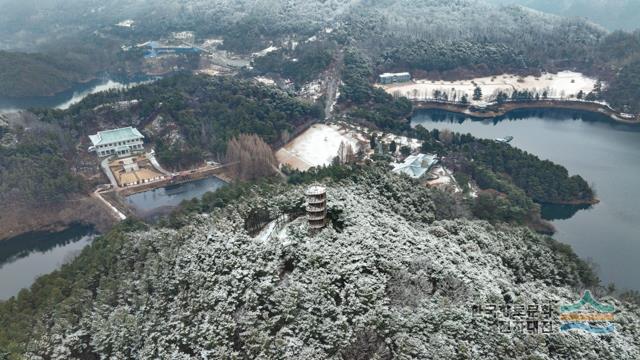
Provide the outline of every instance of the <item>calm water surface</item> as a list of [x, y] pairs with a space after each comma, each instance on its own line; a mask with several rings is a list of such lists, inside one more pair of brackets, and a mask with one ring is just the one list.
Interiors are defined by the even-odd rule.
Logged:
[[212, 192], [227, 184], [225, 182], [215, 177], [212, 177], [166, 187], [126, 196], [126, 203], [133, 208], [140, 217], [149, 218], [168, 213], [183, 201], [201, 197], [207, 192]]
[[[23, 288], [29, 287], [38, 276], [52, 272], [74, 257], [97, 236], [92, 228], [79, 225], [75, 225], [64, 231], [55, 233], [47, 232], [35, 232], [0, 241], [0, 300], [4, 300], [16, 295]], [[227, 184], [218, 178], [212, 177], [132, 195], [126, 198], [127, 203], [135, 209], [139, 216], [149, 218], [160, 216], [168, 213], [183, 201], [201, 197], [207, 192], [214, 191]]]
[[38, 276], [52, 272], [68, 261], [74, 258], [83, 248], [91, 243], [97, 235], [90, 226], [74, 225], [68, 229], [57, 233], [45, 232], [35, 232], [0, 241], [0, 300], [5, 300], [17, 294], [22, 288], [29, 287]]
[[120, 90], [145, 83], [155, 80], [155, 78], [143, 76], [139, 76], [129, 79], [115, 80], [110, 78], [100, 79], [77, 85], [71, 89], [52, 96], [30, 97], [10, 98], [0, 97], [0, 113], [5, 112], [12, 112], [32, 108], [54, 108], [64, 110], [77, 103], [89, 95], [104, 91], [113, 90]]
[[511, 145], [532, 153], [543, 159], [548, 159], [567, 168], [570, 174], [579, 174], [594, 187], [601, 202], [593, 207], [548, 206], [543, 209], [543, 215], [552, 222], [558, 230], [554, 238], [571, 245], [580, 257], [595, 261], [599, 275], [604, 283], [615, 282], [618, 287], [640, 290], [640, 263], [637, 259], [640, 255], [640, 127], [613, 123], [606, 118], [598, 115], [570, 111], [539, 110], [515, 112], [502, 118], [483, 121], [470, 119], [463, 116], [439, 111], [422, 111], [413, 116], [412, 125], [420, 124], [428, 129], [447, 129], [484, 138], [495, 138], [510, 135], [515, 137]]

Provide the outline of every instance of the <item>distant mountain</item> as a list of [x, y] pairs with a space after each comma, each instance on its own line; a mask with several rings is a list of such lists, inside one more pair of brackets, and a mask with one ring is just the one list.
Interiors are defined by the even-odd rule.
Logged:
[[0, 51], [0, 97], [42, 96], [55, 94], [64, 90], [83, 80], [82, 75], [88, 76], [82, 71], [79, 72], [80, 63], [66, 59], [56, 59], [39, 54], [16, 53]]
[[588, 19], [605, 27], [610, 30], [635, 30], [640, 28], [640, 1], [634, 0], [486, 0], [493, 3], [503, 5], [516, 4], [521, 5], [542, 11], [569, 17], [583, 17]]
[[[26, 0], [18, 2], [11, 0], [0, 0], [0, 49], [17, 49], [29, 51], [53, 42], [66, 39], [73, 35], [88, 36], [92, 34], [100, 36], [123, 20], [131, 19], [135, 21], [132, 29], [121, 29], [120, 33], [127, 37], [149, 37], [165, 34], [169, 31], [190, 29], [198, 31], [198, 35], [226, 33], [230, 30], [253, 31], [252, 27], [242, 28], [246, 24], [253, 26], [263, 37], [270, 38], [273, 34], [310, 33], [342, 20], [359, 16], [378, 15], [370, 18], [372, 26], [385, 25], [375, 22], [384, 21], [390, 30], [409, 32], [414, 34], [463, 39], [483, 37], [486, 32], [508, 38], [531, 34], [531, 26], [543, 31], [556, 30], [562, 20], [549, 15], [496, 6], [496, 3], [505, 3], [511, 0], [401, 0], [397, 1], [377, 0], [214, 0], [139, 0], [135, 1], [117, 0]], [[523, 2], [530, 0], [512, 0]]]

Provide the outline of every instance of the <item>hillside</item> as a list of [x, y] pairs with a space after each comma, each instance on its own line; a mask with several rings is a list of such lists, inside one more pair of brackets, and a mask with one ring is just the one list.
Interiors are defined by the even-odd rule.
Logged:
[[[224, 154], [228, 140], [242, 133], [259, 135], [270, 144], [274, 145], [297, 127], [322, 116], [322, 106], [301, 101], [276, 88], [232, 77], [213, 77], [181, 74], [122, 91], [112, 91], [91, 95], [67, 111], [43, 110], [36, 111], [45, 122], [58, 124], [66, 130], [77, 134], [77, 141], [87, 141], [86, 136], [100, 130], [121, 126], [137, 126], [144, 132], [149, 143], [153, 143], [159, 159], [165, 166], [172, 168], [183, 168], [203, 162], [205, 158], [217, 157], [220, 161]], [[121, 101], [137, 100], [135, 104], [125, 109], [118, 110], [109, 105]]]
[[114, 40], [110, 40], [95, 36], [82, 36], [72, 40], [48, 43], [38, 48], [39, 52], [33, 52], [37, 47], [30, 47], [27, 52], [4, 51], [0, 50], [0, 97], [7, 97], [11, 98], [22, 97], [51, 96], [70, 89], [82, 82], [90, 81], [108, 72], [112, 75], [124, 74], [135, 69], [139, 59], [134, 55], [120, 53], [120, 44]]
[[[89, 145], [87, 136], [101, 130], [127, 126], [137, 126], [145, 134], [147, 143], [152, 145], [160, 162], [168, 169], [182, 169], [195, 167], [210, 159], [224, 161], [229, 140], [242, 134], [256, 134], [274, 147], [299, 128], [322, 117], [322, 106], [301, 101], [278, 89], [234, 78], [179, 75], [126, 90], [105, 92], [92, 95], [67, 110], [42, 109], [0, 117], [0, 201], [6, 205], [0, 211], [0, 239], [18, 233], [56, 226], [60, 227], [73, 222], [102, 223], [109, 213], [99, 214], [101, 209], [89, 209], [79, 205], [90, 201], [87, 195], [107, 179], [102, 179], [94, 154], [85, 152]], [[118, 102], [129, 103], [129, 107], [119, 109], [113, 105]], [[28, 216], [38, 212], [38, 217]]]
[[177, 229], [125, 226], [101, 238], [69, 265], [37, 282], [33, 289], [0, 306], [0, 349], [21, 352], [40, 358], [160, 358], [227, 357], [230, 353], [239, 358], [380, 358], [452, 359], [465, 358], [638, 358], [638, 308], [607, 297], [601, 300], [616, 306], [617, 334], [597, 336], [574, 332], [551, 336], [516, 333], [499, 335], [490, 318], [473, 312], [474, 304], [574, 303], [580, 293], [575, 289], [583, 286], [587, 268], [568, 249], [522, 228], [499, 228], [479, 221], [441, 219], [431, 191], [416, 188], [410, 180], [371, 171], [332, 185], [328, 189], [333, 225], [314, 235], [308, 235], [305, 217], [289, 222], [272, 236], [249, 237], [243, 225], [258, 208], [267, 209], [272, 218], [282, 211], [295, 214], [303, 198], [303, 187], [254, 187], [250, 194], [210, 214], [188, 216], [187, 225]]
[[79, 69], [80, 63], [63, 59], [57, 59], [39, 54], [16, 53], [0, 51], [0, 97], [20, 97], [53, 95], [71, 87], [89, 75]]
[[494, 3], [501, 4], [518, 4], [538, 10], [568, 17], [584, 17], [611, 30], [623, 30], [632, 31], [640, 28], [640, 5], [637, 1], [631, 0], [528, 0], [488, 0]]

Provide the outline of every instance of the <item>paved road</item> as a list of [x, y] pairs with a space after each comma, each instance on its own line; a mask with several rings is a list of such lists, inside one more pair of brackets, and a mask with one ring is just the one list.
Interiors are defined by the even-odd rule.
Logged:
[[93, 194], [95, 198], [96, 198], [107, 206], [117, 219], [121, 220], [125, 220], [126, 219], [126, 215], [124, 214], [102, 197], [102, 196], [100, 192], [100, 188], [93, 193]]
[[167, 176], [171, 176], [172, 174], [164, 169], [162, 167], [159, 163], [155, 157], [156, 156], [152, 153], [147, 153], [146, 155], [149, 160], [156, 170], [160, 171], [162, 173]]
[[115, 178], [108, 165], [110, 160], [112, 159], [112, 157], [108, 157], [104, 159], [103, 159], [101, 163], [101, 168], [108, 178], [113, 188], [114, 189], [118, 189], [119, 187], [117, 182]]

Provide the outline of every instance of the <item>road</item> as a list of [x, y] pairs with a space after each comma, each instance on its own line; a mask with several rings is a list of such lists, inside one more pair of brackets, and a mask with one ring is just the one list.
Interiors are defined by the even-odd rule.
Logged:
[[104, 187], [105, 186], [99, 186], [93, 194], [93, 196], [107, 206], [112, 214], [119, 220], [124, 220], [127, 218], [125, 214], [120, 211], [106, 200], [102, 197], [101, 192]]
[[325, 118], [328, 121], [332, 119], [335, 105], [339, 94], [338, 90], [341, 82], [341, 75], [343, 67], [344, 57], [344, 53], [341, 48], [337, 53], [328, 71], [327, 70], [325, 79], [326, 85]]
[[101, 165], [101, 167], [103, 171], [108, 178], [111, 184], [112, 188], [117, 190], [119, 187], [117, 182], [114, 176], [109, 167], [109, 163], [113, 156], [111, 156], [102, 160]]

